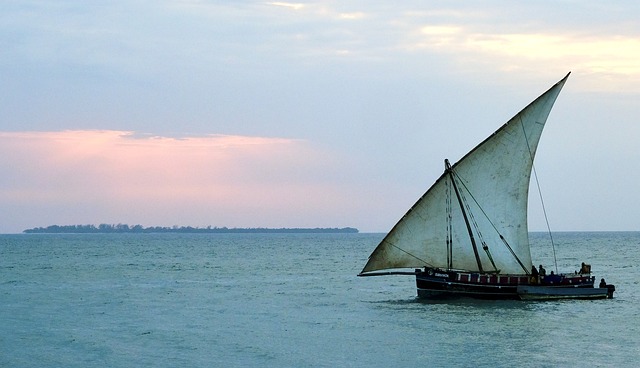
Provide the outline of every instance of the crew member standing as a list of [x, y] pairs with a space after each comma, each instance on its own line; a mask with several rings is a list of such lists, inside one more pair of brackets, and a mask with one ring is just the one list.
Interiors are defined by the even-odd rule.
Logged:
[[533, 284], [537, 284], [538, 282], [538, 271], [535, 266], [536, 265], [532, 265], [531, 272], [531, 283]]

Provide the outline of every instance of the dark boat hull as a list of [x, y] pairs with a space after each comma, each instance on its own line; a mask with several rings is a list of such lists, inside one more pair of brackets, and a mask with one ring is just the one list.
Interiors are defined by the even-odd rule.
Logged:
[[[423, 270], [416, 270], [416, 283], [418, 297], [432, 299], [452, 297], [468, 297], [486, 299], [523, 299], [522, 294], [526, 291], [528, 299], [535, 299], [536, 295], [549, 296], [541, 299], [582, 298], [600, 298], [608, 296], [607, 289], [598, 290], [593, 287], [595, 277], [588, 275], [554, 275], [538, 280], [526, 275], [504, 275], [454, 271], [447, 271], [427, 268]], [[530, 286], [535, 286], [535, 289], [522, 289]], [[591, 289], [589, 290], [576, 290], [578, 289]]]
[[577, 287], [556, 287], [542, 286], [522, 285], [517, 288], [518, 297], [522, 300], [546, 300], [569, 299], [604, 299], [609, 297], [609, 288]]

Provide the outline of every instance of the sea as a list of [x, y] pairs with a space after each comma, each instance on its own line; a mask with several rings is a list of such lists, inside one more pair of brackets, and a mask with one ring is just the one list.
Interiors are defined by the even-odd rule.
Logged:
[[555, 269], [555, 258], [559, 272], [575, 272], [583, 261], [591, 265], [594, 276], [616, 286], [615, 298], [602, 300], [529, 301], [486, 301], [470, 299], [427, 301], [417, 299], [413, 276], [356, 277], [384, 234], [34, 234], [0, 235], [0, 367], [449, 367], [613, 367], [636, 366], [640, 360], [640, 232], [573, 232], [552, 234], [553, 247], [546, 233], [530, 233], [534, 263], [544, 263], [548, 272]]

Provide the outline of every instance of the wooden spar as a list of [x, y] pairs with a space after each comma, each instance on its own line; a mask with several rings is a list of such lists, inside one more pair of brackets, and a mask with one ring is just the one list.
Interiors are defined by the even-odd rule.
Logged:
[[421, 272], [417, 271], [412, 271], [414, 272], [408, 271], [387, 271], [383, 272], [378, 272], [360, 273], [356, 276], [362, 277], [371, 276], [378, 276], [397, 275], [417, 275]]
[[473, 233], [466, 212], [464, 208], [464, 204], [462, 200], [460, 195], [459, 190], [455, 181], [452, 169], [449, 161], [445, 158], [445, 163], [446, 171], [450, 176], [453, 187], [460, 206], [461, 210], [468, 232], [474, 253], [479, 270], [482, 274], [483, 270], [482, 265]]

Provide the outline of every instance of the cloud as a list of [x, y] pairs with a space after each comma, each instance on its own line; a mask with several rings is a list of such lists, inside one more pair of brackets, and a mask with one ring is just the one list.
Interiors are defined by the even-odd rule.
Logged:
[[[296, 2], [230, 2], [174, 1], [151, 7], [147, 2], [138, 3], [84, 4], [75, 7], [73, 2], [58, 4], [13, 4], [3, 17], [6, 36], [0, 36], [7, 46], [6, 58], [26, 59], [48, 64], [96, 66], [135, 76], [165, 75], [177, 77], [246, 73], [251, 70], [271, 70], [278, 65], [291, 70], [317, 67], [319, 61], [335, 63], [360, 62], [358, 69], [382, 62], [410, 64], [417, 57], [422, 68], [438, 57], [447, 57], [443, 65], [453, 66], [463, 71], [496, 70], [500, 73], [522, 71], [548, 76], [571, 70], [596, 76], [589, 89], [619, 90], [629, 76], [640, 79], [640, 48], [634, 19], [629, 18], [623, 6], [603, 6], [594, 1], [572, 11], [577, 19], [567, 20], [562, 5], [551, 8], [554, 16], [532, 20], [529, 14], [546, 10], [537, 4], [463, 5], [426, 6], [416, 1], [390, 5], [381, 2], [353, 3], [331, 2], [320, 3]], [[144, 20], [134, 20], [130, 14], [145, 14]], [[599, 12], [599, 18], [589, 17], [590, 12]], [[418, 63], [413, 66], [408, 72], [415, 73]], [[625, 89], [633, 88], [633, 83], [626, 83]], [[541, 69], [541, 64], [554, 66]]]
[[305, 5], [300, 3], [296, 3], [278, 2], [270, 2], [266, 4], [276, 6], [289, 8], [295, 10], [299, 10], [305, 7]]
[[316, 226], [329, 225], [326, 218], [345, 195], [336, 161], [332, 155], [313, 147], [306, 141], [278, 138], [217, 135], [177, 138], [137, 135], [131, 131], [98, 131], [26, 132], [0, 132], [0, 165], [3, 175], [0, 185], [0, 202], [5, 210], [2, 221], [5, 227], [14, 221], [18, 212], [25, 216], [17, 226], [44, 226], [54, 223], [140, 222], [152, 225], [171, 225], [179, 223], [198, 226]]
[[640, 76], [640, 41], [634, 37], [607, 36], [601, 37], [592, 37], [576, 36], [568, 34], [551, 34], [535, 33], [533, 34], [468, 34], [460, 43], [461, 47], [472, 52], [477, 52], [487, 55], [491, 55], [493, 59], [501, 59], [503, 68], [532, 70], [538, 69], [540, 65], [568, 65], [586, 74], [599, 74], [603, 76], [614, 76], [619, 80], [617, 84], [598, 84], [601, 89], [609, 89], [614, 90], [631, 75]]
[[435, 13], [418, 13], [396, 23], [406, 31], [399, 41], [399, 49], [414, 53], [447, 55], [459, 70], [465, 70], [479, 74], [479, 70], [493, 70], [493, 72], [510, 73], [516, 72], [549, 77], [571, 70], [589, 76], [589, 82], [581, 85], [580, 89], [593, 91], [638, 92], [637, 83], [629, 83], [629, 79], [640, 81], [640, 42], [635, 32], [617, 33], [602, 25], [580, 24], [573, 23], [573, 28], [563, 24], [525, 22], [517, 25], [517, 16], [510, 22], [487, 22], [493, 18], [486, 14], [471, 12], [465, 17], [460, 15], [444, 20]]

